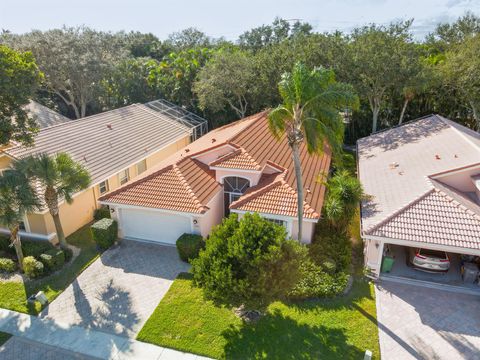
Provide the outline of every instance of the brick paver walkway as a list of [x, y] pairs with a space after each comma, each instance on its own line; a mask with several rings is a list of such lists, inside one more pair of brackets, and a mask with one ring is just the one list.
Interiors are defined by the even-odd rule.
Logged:
[[138, 332], [161, 300], [178, 274], [183, 271], [188, 271], [189, 265], [180, 260], [175, 247], [164, 246], [124, 240], [119, 245], [107, 251], [89, 267], [56, 299], [39, 316], [66, 326], [77, 325], [90, 329], [128, 337], [135, 337]]
[[380, 346], [382, 358], [399, 360], [408, 359], [444, 359], [448, 360], [463, 359], [480, 359], [480, 296], [460, 294], [443, 290], [432, 289], [419, 286], [394, 283], [383, 281], [376, 286], [377, 316], [379, 327]]

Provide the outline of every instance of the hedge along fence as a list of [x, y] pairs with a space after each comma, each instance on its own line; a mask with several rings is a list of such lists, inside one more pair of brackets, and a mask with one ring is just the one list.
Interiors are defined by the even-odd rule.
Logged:
[[108, 218], [104, 218], [94, 223], [91, 227], [91, 230], [93, 239], [102, 250], [105, 250], [112, 246], [116, 240], [118, 235], [118, 225], [116, 221], [112, 219]]

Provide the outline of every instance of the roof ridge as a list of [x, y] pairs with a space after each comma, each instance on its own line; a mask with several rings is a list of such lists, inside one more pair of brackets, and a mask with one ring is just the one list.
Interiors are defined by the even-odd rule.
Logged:
[[444, 197], [450, 202], [452, 203], [458, 208], [469, 215], [473, 216], [476, 220], [480, 221], [480, 216], [474, 212], [454, 198], [441, 189], [435, 187], [434, 190]]
[[[321, 215], [304, 199], [303, 198], [304, 208], [304, 213], [307, 211], [311, 214], [318, 216]], [[284, 187], [288, 187], [288, 188], [292, 193], [296, 195], [297, 193], [297, 191], [283, 178], [280, 179], [280, 180], [283, 184]]]
[[[464, 133], [457, 128], [457, 126], [458, 126], [468, 131], [473, 136], [479, 134], [467, 127], [451, 120], [444, 117], [440, 115], [435, 114], [436, 117], [445, 124], [449, 126], [451, 128], [461, 137], [466, 141], [478, 151], [480, 152], [480, 147], [478, 146], [474, 143], [467, 137], [466, 137]], [[478, 138], [480, 141], [480, 136]]]
[[227, 153], [212, 161], [207, 165], [211, 166], [215, 166], [216, 164], [229, 159], [234, 156], [240, 154], [242, 149], [240, 148], [237, 149], [229, 153]]
[[261, 119], [263, 119], [264, 114], [265, 114], [271, 109], [266, 109], [258, 113], [252, 115], [244, 119], [248, 119], [252, 117], [256, 116], [257, 118], [244, 128], [240, 130], [229, 138], [228, 142], [234, 142], [235, 138], [241, 133], [245, 132], [246, 131], [255, 124]]
[[[246, 194], [244, 194], [237, 200], [231, 203], [230, 206], [240, 206], [252, 199], [263, 194], [272, 189], [280, 185], [282, 185], [281, 179], [275, 179], [275, 180], [268, 184], [258, 189]], [[258, 186], [258, 183], [257, 185], [254, 186]], [[273, 173], [272, 176], [274, 175]]]
[[185, 188], [192, 199], [198, 210], [202, 212], [208, 210], [208, 207], [202, 204], [199, 200], [192, 188], [186, 179], [176, 163], [172, 165], [172, 167], [184, 188]]
[[382, 220], [378, 223], [372, 226], [365, 230], [366, 235], [367, 234], [371, 234], [372, 233], [385, 224], [400, 214], [406, 211], [407, 209], [416, 204], [422, 200], [427, 196], [436, 190], [435, 189], [431, 184], [431, 188], [421, 195], [400, 208], [396, 210]]

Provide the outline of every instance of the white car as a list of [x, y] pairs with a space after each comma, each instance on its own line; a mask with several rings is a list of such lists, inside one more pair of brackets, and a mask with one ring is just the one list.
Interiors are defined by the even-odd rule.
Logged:
[[443, 251], [434, 250], [418, 248], [409, 248], [409, 263], [414, 267], [419, 270], [430, 272], [448, 272], [450, 265], [450, 260], [447, 253]]

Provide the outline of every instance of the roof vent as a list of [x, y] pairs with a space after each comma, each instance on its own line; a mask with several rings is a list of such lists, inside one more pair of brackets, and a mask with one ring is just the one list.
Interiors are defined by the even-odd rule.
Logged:
[[106, 125], [109, 130], [112, 130], [112, 125], [110, 124], [108, 124]]
[[191, 150], [187, 148], [185, 150], [186, 154], [187, 153]]
[[440, 155], [436, 154], [435, 157], [436, 160], [440, 160], [441, 159]]
[[214, 139], [213, 137], [211, 140], [212, 143], [215, 143], [216, 141], [215, 137]]
[[394, 169], [398, 167], [400, 165], [396, 162], [391, 163], [389, 164], [389, 168], [393, 170]]

